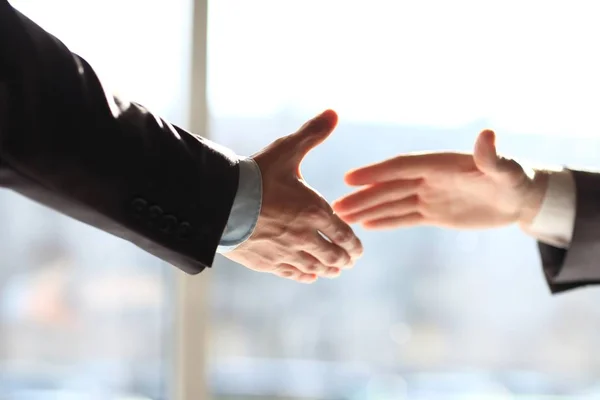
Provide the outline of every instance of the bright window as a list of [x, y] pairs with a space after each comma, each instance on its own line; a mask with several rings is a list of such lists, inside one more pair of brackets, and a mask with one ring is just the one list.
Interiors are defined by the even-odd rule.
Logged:
[[[0, 263], [0, 399], [166, 399], [174, 384], [172, 365], [174, 347], [174, 269], [126, 242], [74, 221], [7, 191], [0, 191], [0, 251], [2, 255]], [[187, 119], [189, 58], [191, 33], [190, 2], [186, 0], [136, 1], [103, 0], [99, 1], [67, 1], [19, 0], [11, 3], [89, 61], [105, 82], [127, 97], [146, 105], [172, 121], [183, 124]]]
[[[554, 164], [600, 167], [597, 155], [600, 137], [596, 118], [600, 109], [600, 57], [596, 57], [600, 30], [595, 2], [481, 1], [214, 0], [209, 2], [209, 100], [213, 138], [249, 155], [277, 137], [291, 132], [325, 108], [339, 111], [341, 124], [331, 138], [307, 157], [303, 170], [308, 181], [330, 201], [349, 191], [342, 181], [345, 170], [409, 151], [454, 149], [470, 151], [477, 133], [486, 126], [497, 130], [500, 150], [511, 157]], [[250, 272], [225, 261], [216, 267], [212, 296], [212, 391], [217, 397], [241, 399], [479, 399], [494, 395], [494, 399], [511, 399], [518, 395], [559, 395], [572, 400], [578, 395], [599, 396], [600, 353], [598, 346], [600, 290], [591, 288], [551, 298], [544, 280], [534, 241], [515, 228], [478, 232], [460, 232], [423, 227], [387, 233], [360, 231], [367, 253], [354, 269], [335, 281], [323, 280], [309, 287]]]

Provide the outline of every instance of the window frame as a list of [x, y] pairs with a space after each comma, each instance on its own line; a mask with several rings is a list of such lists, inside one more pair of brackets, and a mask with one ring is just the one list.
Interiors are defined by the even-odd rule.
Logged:
[[[177, 270], [175, 274], [174, 323], [173, 347], [174, 353], [171, 371], [171, 388], [169, 397], [175, 400], [202, 399], [209, 399], [209, 392], [207, 374], [207, 355], [209, 312], [207, 297], [209, 286], [210, 274], [204, 273], [200, 276], [192, 276]], [[189, 68], [190, 82], [189, 106], [187, 119], [189, 131], [197, 133], [201, 131], [206, 138], [208, 131], [207, 82], [207, 34], [208, 0], [192, 0], [192, 19], [190, 59]]]

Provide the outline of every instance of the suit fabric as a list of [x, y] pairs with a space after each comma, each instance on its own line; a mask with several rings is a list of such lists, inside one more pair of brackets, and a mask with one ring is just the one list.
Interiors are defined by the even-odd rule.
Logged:
[[239, 169], [237, 158], [214, 144], [165, 121], [142, 106], [107, 94], [90, 65], [62, 43], [12, 7], [6, 0], [0, 0], [0, 184], [61, 212], [126, 240], [189, 273], [197, 273], [211, 265], [237, 190]]

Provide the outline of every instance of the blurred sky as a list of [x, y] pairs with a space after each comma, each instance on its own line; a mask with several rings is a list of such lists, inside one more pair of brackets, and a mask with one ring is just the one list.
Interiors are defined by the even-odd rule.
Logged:
[[[531, 133], [596, 136], [600, 133], [594, 121], [600, 107], [600, 59], [597, 55], [600, 35], [595, 1], [487, 0], [423, 0], [417, 1], [383, 0], [219, 0], [209, 2], [209, 103], [214, 117], [265, 117], [283, 113], [305, 118], [327, 107], [335, 108], [345, 121], [373, 122], [443, 127], [459, 126], [484, 119], [494, 129]], [[183, 97], [189, 71], [184, 67], [188, 44], [178, 39], [191, 28], [190, 0], [167, 2], [160, 0], [53, 1], [21, 0], [12, 3], [59, 37], [69, 36], [68, 45], [85, 56], [87, 47], [98, 48], [107, 37], [124, 25], [130, 26], [130, 35], [121, 38], [125, 45], [106, 49], [102, 57], [96, 56], [89, 60], [102, 76], [118, 77], [108, 82], [117, 91], [131, 97], [144, 99], [145, 104], [155, 109], [169, 109], [174, 99]], [[121, 70], [134, 67], [135, 73], [145, 77], [134, 82], [117, 78], [129, 75]], [[136, 57], [145, 57], [149, 66], [147, 70], [127, 61]], [[78, 29], [86, 31], [79, 40], [72, 35], [73, 19], [79, 20]], [[170, 110], [169, 114], [180, 120], [186, 120], [185, 110]], [[179, 21], [180, 31], [173, 31], [173, 24], [160, 24], [175, 19]], [[61, 17], [44, 18], [45, 14], [61, 12]], [[154, 58], [148, 57], [147, 47], [155, 47]]]
[[219, 0], [210, 3], [210, 97], [212, 112], [217, 116], [265, 116], [287, 110], [310, 115], [326, 107], [334, 107], [345, 120], [390, 122], [404, 125], [457, 126], [480, 119], [488, 120], [494, 128], [533, 133], [576, 135], [597, 135], [596, 115], [600, 109], [600, 58], [597, 53], [600, 30], [594, 1], [555, 1], [518, 0], [498, 1], [464, 0], [451, 1], [345, 0]]

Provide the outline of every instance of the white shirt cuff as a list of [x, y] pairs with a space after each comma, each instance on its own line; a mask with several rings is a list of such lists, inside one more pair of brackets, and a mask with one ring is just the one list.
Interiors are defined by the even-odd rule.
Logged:
[[559, 171], [550, 173], [547, 190], [539, 212], [528, 229], [528, 233], [535, 237], [538, 241], [557, 247], [564, 248], [568, 248], [571, 243], [575, 221], [576, 213], [576, 191], [574, 179], [571, 172], [567, 168]]
[[262, 204], [262, 180], [260, 168], [252, 158], [244, 158], [240, 160], [239, 168], [240, 167], [238, 188], [226, 227], [220, 241], [217, 252], [223, 254], [233, 250], [248, 239], [253, 233], [257, 223]]

